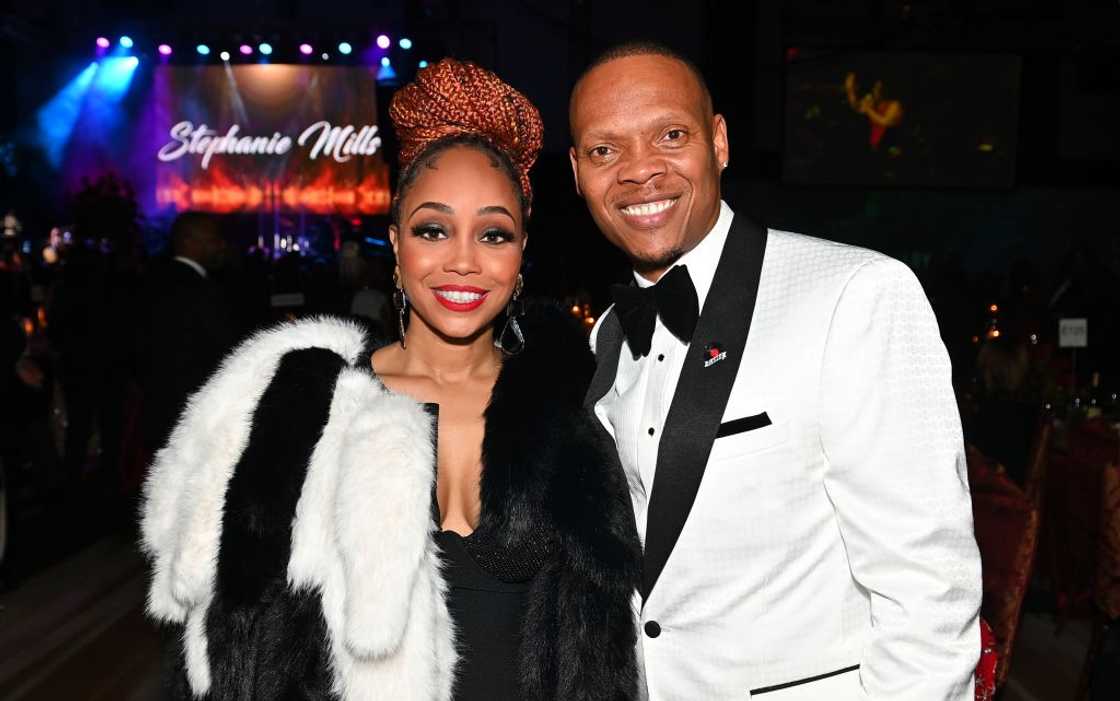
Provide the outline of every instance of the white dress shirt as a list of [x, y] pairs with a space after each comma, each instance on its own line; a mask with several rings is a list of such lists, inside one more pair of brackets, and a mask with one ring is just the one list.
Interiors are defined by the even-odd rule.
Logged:
[[194, 260], [184, 256], [175, 256], [174, 260], [181, 262], [194, 270], [203, 278], [207, 278], [207, 273], [204, 267]]
[[[639, 536], [644, 544], [646, 527], [648, 498], [653, 482], [661, 434], [688, 350], [688, 342], [677, 339], [657, 317], [649, 355], [635, 359], [628, 346], [624, 343], [613, 388], [595, 408], [600, 419], [613, 434], [631, 491]], [[719, 214], [713, 229], [690, 251], [683, 256], [671, 267], [686, 266], [697, 292], [698, 308], [703, 309], [734, 215], [729, 206], [721, 201]], [[636, 283], [643, 288], [656, 284], [634, 272]]]

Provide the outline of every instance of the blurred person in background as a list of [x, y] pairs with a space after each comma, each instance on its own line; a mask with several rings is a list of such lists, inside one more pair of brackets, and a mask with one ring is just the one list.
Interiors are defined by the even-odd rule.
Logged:
[[224, 264], [226, 248], [217, 220], [211, 215], [188, 211], [178, 216], [172, 224], [171, 235], [172, 258], [152, 267], [147, 276], [146, 293], [146, 310], [139, 348], [141, 386], [144, 392], [142, 433], [145, 452], [150, 456], [165, 441], [188, 396], [201, 385], [236, 340], [237, 333], [230, 311], [219, 286], [210, 276]]
[[[71, 487], [75, 487], [85, 478], [90, 456], [91, 442], [106, 415], [120, 407], [110, 406], [106, 370], [111, 355], [123, 347], [109, 313], [105, 257], [95, 246], [93, 241], [86, 240], [70, 249], [65, 259], [64, 268], [53, 289], [47, 315], [50, 322], [46, 331], [56, 358], [66, 407], [66, 435], [63, 459], [66, 479]], [[97, 465], [92, 475], [104, 486], [109, 474], [104, 465]]]
[[364, 285], [354, 293], [350, 303], [349, 314], [363, 319], [369, 323], [375, 336], [383, 338], [394, 338], [397, 332], [393, 323], [393, 310], [390, 297], [391, 281], [390, 265], [387, 259], [377, 257], [366, 260], [364, 272]]

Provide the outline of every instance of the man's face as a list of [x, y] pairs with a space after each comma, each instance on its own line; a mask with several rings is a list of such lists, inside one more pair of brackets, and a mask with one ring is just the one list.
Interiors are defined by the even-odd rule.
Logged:
[[592, 69], [577, 86], [571, 101], [570, 118], [574, 143], [570, 155], [577, 189], [585, 200], [595, 221], [608, 240], [625, 252], [638, 272], [653, 280], [704, 238], [718, 217], [720, 197], [719, 175], [728, 157], [726, 126], [722, 116], [712, 116], [708, 97], [686, 64], [657, 54], [619, 58]]
[[196, 242], [197, 252], [196, 260], [208, 270], [217, 271], [224, 267], [227, 251], [227, 244], [216, 226], [207, 228], [198, 234]]

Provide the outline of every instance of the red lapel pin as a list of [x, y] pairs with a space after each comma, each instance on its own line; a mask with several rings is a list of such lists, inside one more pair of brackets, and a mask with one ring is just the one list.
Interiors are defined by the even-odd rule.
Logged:
[[704, 367], [708, 368], [728, 357], [726, 351], [722, 350], [718, 342], [710, 342], [705, 347], [705, 356]]

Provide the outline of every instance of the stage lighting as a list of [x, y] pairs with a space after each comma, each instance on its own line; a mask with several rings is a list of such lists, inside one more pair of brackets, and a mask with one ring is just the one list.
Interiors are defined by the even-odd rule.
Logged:
[[105, 49], [109, 48], [110, 42], [108, 38], [102, 36], [96, 39], [96, 44], [98, 48]]
[[387, 35], [383, 34], [378, 36], [376, 42], [378, 47], [382, 49], [388, 49], [392, 43], [390, 39]]
[[252, 54], [253, 50], [251, 46], [247, 44], [242, 44], [239, 49], [240, 53], [247, 56]]
[[386, 67], [390, 66], [390, 60], [388, 56], [380, 58], [380, 62], [382, 66]]
[[133, 39], [130, 37], [126, 35], [120, 37], [119, 42], [120, 46], [126, 49], [131, 49], [134, 45]]
[[160, 44], [158, 48], [159, 54], [163, 56], [170, 56], [172, 53], [172, 48], [167, 44]]
[[325, 52], [321, 54], [321, 59], [325, 61], [329, 60], [330, 56], [328, 53]]
[[344, 55], [349, 55], [352, 51], [352, 46], [347, 42], [341, 42], [338, 46], [339, 52]]
[[425, 60], [420, 60], [417, 66], [421, 69], [427, 68], [429, 64], [429, 62]]
[[76, 76], [45, 105], [37, 113], [37, 140], [44, 151], [49, 163], [56, 168], [61, 165], [67, 144], [80, 116], [85, 96], [90, 87], [99, 68], [99, 63], [94, 61]]
[[258, 48], [259, 52], [263, 55], [271, 55], [273, 50], [271, 45], [268, 43], [261, 43]]
[[299, 48], [301, 54], [306, 55], [311, 55], [313, 51], [312, 45], [306, 43], [302, 43]]
[[205, 44], [199, 44], [196, 48], [197, 53], [201, 55], [205, 56], [210, 54], [210, 48]]
[[126, 59], [126, 66], [134, 69], [138, 66], [139, 62], [139, 58], [134, 56]]
[[378, 71], [376, 78], [377, 82], [394, 82], [397, 76], [391, 65], [386, 61], [384, 61]]
[[227, 51], [222, 51], [219, 56], [222, 61], [227, 62], [230, 60], [231, 56], [229, 52]]
[[408, 38], [401, 38], [399, 41], [399, 45], [401, 49], [406, 50], [410, 50], [412, 47], [412, 40]]

